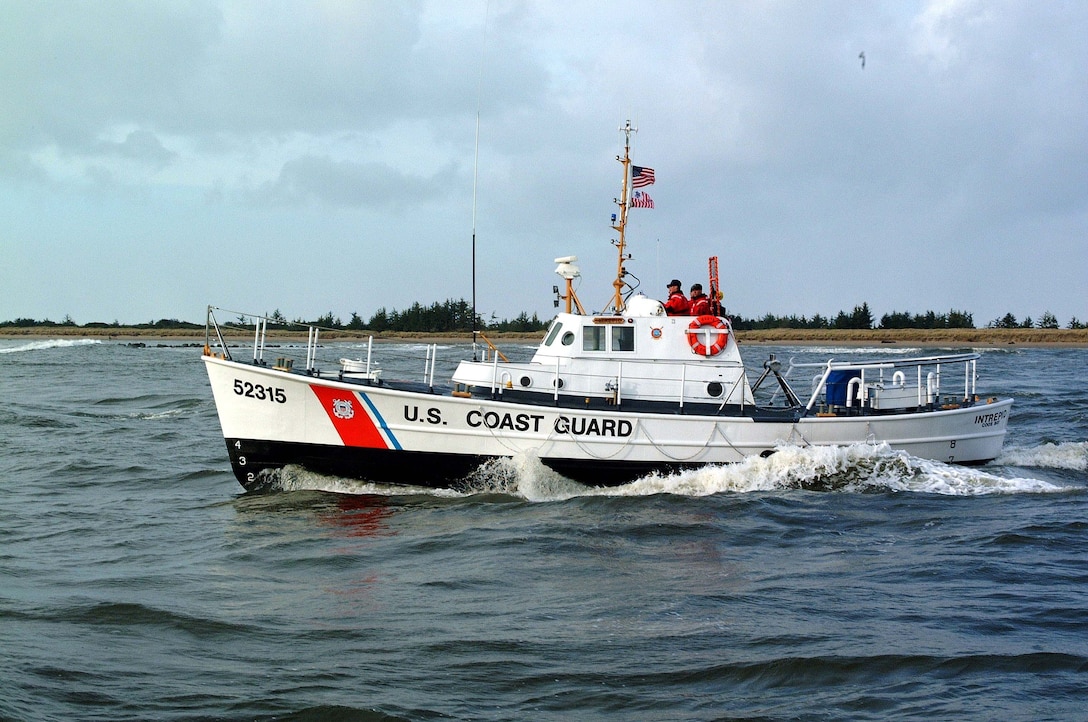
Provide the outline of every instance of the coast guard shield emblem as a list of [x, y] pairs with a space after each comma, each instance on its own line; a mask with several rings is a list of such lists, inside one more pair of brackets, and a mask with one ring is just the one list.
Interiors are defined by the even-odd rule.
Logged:
[[350, 399], [335, 399], [332, 403], [332, 409], [333, 413], [337, 418], [344, 419], [351, 419], [354, 415], [354, 408]]

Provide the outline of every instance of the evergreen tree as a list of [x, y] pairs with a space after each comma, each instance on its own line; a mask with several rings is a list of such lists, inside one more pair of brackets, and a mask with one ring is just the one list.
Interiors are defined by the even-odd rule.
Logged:
[[992, 321], [987, 325], [991, 328], [1015, 328], [1019, 327], [1016, 317], [1012, 313], [1008, 313], [1003, 317]]
[[894, 311], [888, 314], [884, 314], [881, 318], [879, 326], [880, 329], [903, 329], [912, 327], [913, 321], [909, 313], [902, 313]]
[[340, 319], [335, 317], [331, 310], [317, 319], [314, 325], [330, 328], [341, 328], [342, 326]]
[[383, 306], [373, 314], [366, 325], [367, 328], [376, 332], [389, 331], [391, 327], [389, 314]]
[[949, 310], [947, 328], [975, 328], [972, 314], [965, 311], [961, 311]]
[[851, 320], [852, 328], [859, 329], [871, 329], [873, 326], [873, 317], [866, 301], [860, 306], [856, 306], [851, 316]]
[[1046, 310], [1037, 325], [1038, 328], [1043, 329], [1056, 329], [1060, 327], [1054, 314]]

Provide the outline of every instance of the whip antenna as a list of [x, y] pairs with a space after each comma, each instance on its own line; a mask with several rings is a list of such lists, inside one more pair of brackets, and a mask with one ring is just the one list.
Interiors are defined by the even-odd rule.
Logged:
[[477, 200], [479, 147], [483, 68], [486, 49], [487, 27], [490, 3], [485, 4], [485, 15], [483, 27], [483, 41], [481, 47], [478, 71], [477, 101], [475, 130], [471, 230], [471, 254], [472, 338], [473, 360], [478, 360], [477, 351], [478, 320], [476, 305], [476, 222]]

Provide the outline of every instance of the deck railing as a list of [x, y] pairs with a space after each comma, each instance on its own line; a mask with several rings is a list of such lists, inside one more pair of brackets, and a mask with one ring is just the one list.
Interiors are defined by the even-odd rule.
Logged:
[[805, 407], [807, 411], [813, 411], [822, 395], [826, 398], [827, 386], [834, 372], [858, 372], [847, 381], [847, 406], [858, 404], [866, 407], [872, 383], [887, 384], [906, 389], [908, 372], [912, 371], [917, 407], [939, 403], [941, 391], [942, 367], [963, 364], [963, 377], [962, 394], [957, 395], [960, 400], [971, 400], [976, 392], [978, 353], [921, 357], [888, 361], [843, 362], [791, 363], [784, 375], [787, 379], [795, 369], [822, 369], [821, 373], [813, 377], [812, 392]]
[[[321, 359], [318, 354], [327, 346], [322, 346], [321, 339], [332, 333], [342, 333], [343, 329], [330, 328], [307, 322], [287, 322], [282, 319], [210, 306], [207, 309], [205, 353], [232, 360], [240, 347], [246, 348], [245, 338], [251, 338], [252, 364], [266, 366], [265, 356], [271, 336], [270, 331], [287, 331], [293, 336], [307, 335], [305, 349], [277, 349], [277, 357], [272, 364], [273, 369], [317, 375], [325, 374], [319, 366], [323, 363], [333, 365], [335, 374], [345, 380], [377, 382], [382, 372], [374, 358], [373, 349], [374, 336], [366, 336], [366, 360], [334, 357]], [[439, 362], [438, 344], [425, 344], [425, 353], [420, 355], [415, 348], [407, 358], [411, 362], [423, 358], [422, 382], [433, 389]], [[228, 323], [217, 319], [217, 313], [221, 316], [237, 316], [236, 323]], [[237, 339], [233, 355], [228, 338]], [[387, 349], [386, 356], [403, 357], [403, 353], [390, 353]]]

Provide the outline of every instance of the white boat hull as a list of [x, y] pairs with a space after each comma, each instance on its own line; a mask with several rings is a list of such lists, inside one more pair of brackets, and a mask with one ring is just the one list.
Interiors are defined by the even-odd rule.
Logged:
[[649, 472], [737, 462], [754, 455], [766, 455], [783, 445], [814, 446], [883, 443], [918, 457], [953, 463], [982, 464], [1000, 454], [1012, 401], [1008, 399], [948, 409], [883, 415], [827, 416], [808, 415], [785, 419], [669, 413], [639, 413], [626, 410], [584, 410], [418, 391], [397, 390], [381, 384], [361, 384], [204, 356], [233, 470], [244, 488], [257, 489], [268, 482], [268, 472], [293, 463], [313, 471], [364, 480], [425, 486], [450, 486], [490, 459], [530, 453], [563, 475], [593, 486], [625, 483]]

